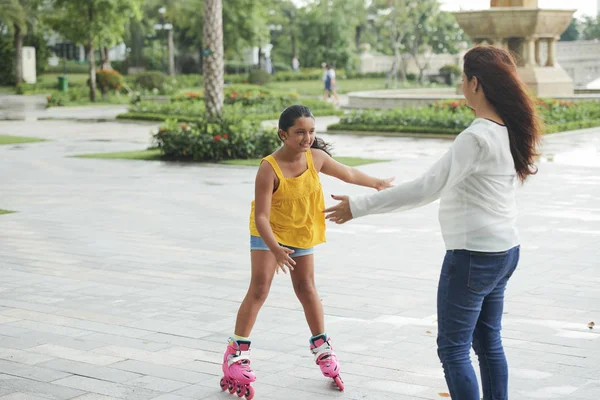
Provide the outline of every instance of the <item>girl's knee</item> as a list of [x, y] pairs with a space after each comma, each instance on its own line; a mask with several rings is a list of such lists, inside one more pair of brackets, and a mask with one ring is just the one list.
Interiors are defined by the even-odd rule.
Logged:
[[313, 280], [300, 280], [294, 283], [294, 289], [298, 297], [307, 297], [311, 296], [316, 295], [317, 291]]
[[270, 282], [261, 282], [252, 284], [248, 292], [249, 297], [255, 302], [263, 304], [266, 300], [270, 291], [270, 286], [271, 286]]

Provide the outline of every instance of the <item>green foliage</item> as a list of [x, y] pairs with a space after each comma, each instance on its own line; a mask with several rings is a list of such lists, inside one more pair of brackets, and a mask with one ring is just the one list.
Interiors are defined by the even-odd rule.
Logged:
[[47, 99], [46, 108], [54, 107], [58, 107], [65, 106], [68, 100], [68, 97], [66, 93], [59, 92], [52, 95], [47, 96]]
[[212, 121], [202, 118], [198, 118], [197, 122], [190, 124], [180, 123], [176, 120], [168, 120], [153, 137], [158, 147], [167, 158], [198, 161], [218, 161], [228, 159], [239, 159], [260, 158], [273, 152], [279, 144], [275, 129], [268, 129], [261, 126], [260, 121], [254, 121], [234, 116]]
[[573, 17], [569, 25], [565, 31], [560, 37], [560, 41], [574, 41], [579, 39], [580, 35], [580, 27], [581, 23], [580, 22], [577, 18]]
[[[74, 105], [89, 104], [89, 88], [81, 86], [77, 87], [70, 87], [68, 92], [64, 93], [64, 92], [53, 91], [51, 95], [47, 96], [47, 101], [46, 108]], [[119, 94], [119, 92], [115, 92], [110, 94], [103, 98], [102, 102], [110, 104], [125, 104], [129, 100], [128, 96]]]
[[89, 73], [89, 66], [87, 62], [81, 62], [73, 60], [66, 60], [60, 59], [58, 65], [54, 66], [48, 66], [47, 72], [52, 73], [65, 73], [69, 74], [78, 73], [76, 74], [83, 73]]
[[1, 29], [0, 31], [0, 85], [14, 85], [15, 81], [15, 77], [13, 65], [13, 61], [15, 54], [12, 38], [9, 34], [2, 33]]
[[141, 0], [54, 0], [54, 9], [56, 13], [48, 18], [52, 27], [66, 39], [78, 44], [88, 44], [91, 38], [98, 44], [104, 46], [111, 46], [122, 40], [127, 26], [130, 20], [136, 20], [141, 17], [140, 8]]
[[135, 83], [137, 88], [141, 89], [152, 90], [156, 89], [160, 91], [164, 91], [167, 84], [167, 75], [161, 72], [155, 71], [148, 72], [142, 73], [135, 77]]
[[112, 70], [98, 70], [96, 73], [96, 77], [97, 83], [99, 87], [103, 92], [109, 91], [119, 91], [123, 86], [124, 81], [122, 75], [118, 71]]
[[[298, 41], [302, 44], [299, 50], [298, 58], [302, 65], [316, 67], [325, 62], [340, 68], [352, 69], [356, 66], [351, 64], [352, 56], [356, 49], [352, 41], [356, 26], [354, 18], [356, 11], [356, 3], [345, 0], [323, 0], [312, 3], [310, 7], [301, 9], [296, 20], [299, 34]], [[287, 60], [291, 61], [291, 57]]]
[[[232, 59], [242, 54], [244, 50], [262, 43], [268, 38], [267, 15], [267, 2], [259, 0], [228, 0], [222, 2], [223, 10], [223, 38], [225, 54], [228, 59]], [[160, 17], [157, 11], [162, 6], [166, 7], [165, 21], [172, 23], [175, 29], [174, 33], [178, 49], [193, 52], [197, 54], [202, 45], [203, 37], [203, 21], [204, 0], [146, 0], [144, 4], [145, 21], [142, 27], [143, 34], [155, 35], [152, 25], [160, 22]]]
[[[420, 133], [458, 133], [468, 127], [474, 118], [472, 110], [467, 107], [465, 101], [448, 100], [439, 102], [429, 106], [388, 110], [371, 110], [355, 111], [345, 115], [341, 119], [339, 125], [331, 126], [330, 129], [357, 131], [405, 132]], [[545, 132], [555, 132], [559, 130], [576, 129], [599, 125], [590, 124], [585, 121], [600, 121], [600, 107], [598, 103], [593, 101], [576, 103], [556, 100], [537, 99], [536, 103], [539, 115], [545, 126]]]
[[264, 85], [270, 82], [271, 78], [271, 76], [266, 70], [262, 69], [254, 69], [249, 72], [248, 77], [248, 82], [251, 84]]
[[460, 77], [462, 73], [461, 68], [454, 64], [448, 64], [441, 67], [439, 71], [440, 75], [444, 76], [446, 85], [453, 85]]
[[581, 31], [582, 29], [581, 39], [585, 40], [589, 40], [600, 39], [600, 12], [597, 17], [585, 16], [581, 24]]

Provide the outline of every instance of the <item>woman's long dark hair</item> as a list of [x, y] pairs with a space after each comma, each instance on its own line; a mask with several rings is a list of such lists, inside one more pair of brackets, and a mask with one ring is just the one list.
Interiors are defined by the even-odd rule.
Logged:
[[482, 89], [486, 98], [505, 123], [509, 134], [510, 148], [517, 174], [522, 183], [528, 176], [537, 173], [537, 169], [534, 164], [535, 159], [538, 155], [537, 150], [541, 140], [541, 124], [537, 114], [535, 104], [529, 95], [525, 85], [518, 76], [516, 62], [510, 53], [500, 48], [489, 46], [476, 46], [464, 55], [464, 72], [469, 81], [476, 76], [478, 83], [478, 88]]
[[[315, 119], [311, 111], [308, 107], [299, 105], [293, 105], [288, 107], [281, 113], [278, 124], [278, 128], [286, 132], [296, 123], [296, 120], [303, 117]], [[310, 148], [315, 148], [321, 150], [325, 152], [330, 156], [331, 145], [316, 136]]]

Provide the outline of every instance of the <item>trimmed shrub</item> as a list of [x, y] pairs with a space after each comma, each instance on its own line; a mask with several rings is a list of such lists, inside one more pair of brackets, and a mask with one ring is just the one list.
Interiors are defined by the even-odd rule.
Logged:
[[248, 82], [251, 84], [264, 85], [270, 82], [271, 78], [271, 76], [266, 70], [262, 69], [252, 69], [248, 75]]
[[152, 90], [156, 89], [162, 92], [165, 88], [167, 81], [167, 75], [161, 72], [155, 71], [151, 71], [149, 72], [145, 72], [140, 74], [135, 77], [135, 82], [136, 86], [140, 89]]
[[123, 77], [118, 71], [114, 70], [97, 70], [96, 73], [96, 81], [99, 89], [104, 93], [108, 91], [116, 91], [120, 90], [123, 85]]
[[200, 118], [196, 123], [181, 123], [173, 119], [167, 121], [153, 136], [157, 146], [164, 153], [166, 158], [196, 161], [217, 161], [229, 159], [237, 159], [260, 158], [273, 152], [280, 145], [275, 129], [269, 129], [262, 127], [260, 121], [253, 121], [234, 116], [230, 116], [216, 121], [210, 121]]

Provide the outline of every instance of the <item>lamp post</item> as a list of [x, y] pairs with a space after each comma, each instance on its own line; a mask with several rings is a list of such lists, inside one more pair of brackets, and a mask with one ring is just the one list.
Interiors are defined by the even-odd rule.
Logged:
[[[165, 23], [165, 18], [166, 8], [162, 7], [158, 10], [160, 15], [160, 23], [153, 26], [156, 31], [167, 31], [168, 63], [168, 75], [175, 75], [174, 60], [173, 29], [173, 25], [169, 23]], [[164, 49], [165, 45], [164, 36], [163, 34], [162, 47], [162, 52], [163, 64], [164, 62], [164, 57], [165, 53]]]

